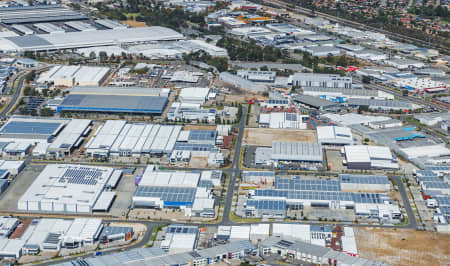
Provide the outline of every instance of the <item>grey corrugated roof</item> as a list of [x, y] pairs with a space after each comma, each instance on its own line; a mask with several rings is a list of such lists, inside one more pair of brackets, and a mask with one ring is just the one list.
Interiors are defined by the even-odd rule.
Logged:
[[348, 100], [348, 104], [351, 105], [355, 105], [360, 106], [362, 105], [376, 107], [385, 107], [404, 108], [409, 108], [413, 107], [411, 102], [401, 101], [386, 100], [368, 99], [352, 98]]
[[304, 95], [298, 95], [294, 97], [294, 100], [301, 103], [318, 108], [322, 107], [323, 108], [338, 106], [341, 104], [334, 103], [326, 100], [320, 99], [322, 98], [312, 96]]
[[165, 107], [168, 101], [167, 97], [147, 96], [127, 96], [105, 95], [81, 95], [71, 94], [66, 97], [62, 103], [58, 106], [58, 110], [90, 111], [105, 112], [124, 112], [147, 113], [161, 113]]
[[23, 35], [25, 36], [20, 36], [8, 37], [4, 38], [9, 40], [18, 46], [22, 48], [35, 47], [51, 47], [52, 45], [51, 43], [44, 39], [38, 36], [34, 35]]

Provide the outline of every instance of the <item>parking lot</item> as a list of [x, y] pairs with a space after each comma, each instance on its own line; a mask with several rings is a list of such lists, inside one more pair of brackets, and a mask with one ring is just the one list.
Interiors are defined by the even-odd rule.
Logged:
[[2, 203], [0, 206], [0, 210], [5, 211], [17, 211], [17, 202], [26, 191], [36, 178], [43, 169], [44, 169], [45, 165], [39, 165], [33, 164], [35, 165], [28, 165], [11, 181], [9, 186], [5, 192], [1, 194], [0, 198]]

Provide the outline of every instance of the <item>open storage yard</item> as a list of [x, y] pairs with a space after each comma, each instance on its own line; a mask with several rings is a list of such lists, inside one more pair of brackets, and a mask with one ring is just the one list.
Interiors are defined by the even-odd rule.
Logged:
[[378, 228], [355, 228], [355, 232], [357, 241], [357, 248], [361, 257], [385, 262], [392, 265], [448, 265], [450, 258], [450, 235], [432, 232], [409, 230]]
[[261, 146], [272, 146], [272, 141], [285, 142], [317, 142], [316, 133], [315, 131], [309, 130], [285, 129], [279, 129], [257, 128], [245, 128], [244, 135], [243, 144]]

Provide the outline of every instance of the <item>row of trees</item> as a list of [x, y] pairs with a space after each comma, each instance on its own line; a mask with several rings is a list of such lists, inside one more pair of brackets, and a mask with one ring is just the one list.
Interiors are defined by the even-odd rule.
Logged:
[[198, 61], [203, 62], [209, 65], [214, 67], [220, 72], [222, 72], [228, 70], [228, 59], [223, 57], [213, 57], [202, 50], [187, 54], [183, 54], [183, 60], [184, 60], [186, 64], [190, 64], [191, 61]]
[[135, 20], [140, 22], [144, 22], [148, 25], [155, 26], [162, 26], [174, 29], [179, 31], [183, 28], [188, 28], [189, 22], [197, 24], [201, 27], [205, 25], [204, 16], [205, 14], [186, 12], [180, 7], [170, 8], [166, 8], [159, 4], [155, 4], [144, 1], [132, 0], [134, 1], [128, 1], [126, 6], [121, 5], [120, 7], [111, 8], [103, 4], [97, 4], [96, 6], [100, 12], [102, 14], [108, 17], [119, 20]]
[[287, 52], [281, 50], [270, 46], [263, 47], [259, 46], [252, 40], [248, 42], [241, 41], [233, 38], [228, 37], [224, 37], [215, 44], [218, 46], [226, 49], [231, 60], [252, 61], [272, 61], [274, 62], [280, 59], [287, 58], [288, 56]]

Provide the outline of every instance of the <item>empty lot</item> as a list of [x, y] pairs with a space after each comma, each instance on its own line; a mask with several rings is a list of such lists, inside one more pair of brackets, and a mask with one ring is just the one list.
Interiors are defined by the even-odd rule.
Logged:
[[272, 141], [289, 142], [317, 142], [316, 133], [312, 130], [283, 129], [256, 128], [247, 128], [244, 132], [244, 137], [243, 142], [244, 144], [260, 146], [272, 146]]
[[367, 228], [355, 228], [358, 252], [362, 258], [372, 259], [384, 262], [393, 265], [448, 265], [450, 258], [450, 236], [447, 234], [406, 229]]

